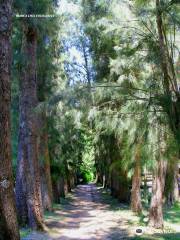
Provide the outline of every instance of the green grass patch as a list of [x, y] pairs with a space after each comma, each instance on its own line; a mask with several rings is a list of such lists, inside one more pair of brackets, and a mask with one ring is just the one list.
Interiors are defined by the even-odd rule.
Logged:
[[146, 235], [145, 235], [132, 238], [130, 239], [137, 240], [179, 240], [180, 238], [180, 233], [165, 233], [163, 234], [164, 233], [160, 234]]
[[20, 237], [23, 238], [28, 236], [32, 231], [32, 230], [27, 228], [24, 228], [20, 229]]
[[[165, 207], [164, 210], [164, 218], [165, 226], [164, 233], [158, 233], [150, 235], [144, 235], [137, 237], [131, 239], [138, 240], [176, 240], [180, 240], [180, 231], [175, 231], [171, 228], [174, 226], [175, 228], [175, 225], [178, 226], [180, 222], [180, 203], [175, 203], [171, 208]], [[147, 223], [144, 223], [143, 220], [146, 215], [143, 214], [139, 216], [139, 223], [142, 225], [147, 225]]]
[[63, 219], [59, 213], [57, 213], [58, 210], [62, 211], [66, 209], [66, 205], [70, 204], [71, 203], [73, 199], [73, 194], [71, 193], [67, 193], [69, 194], [65, 197], [67, 198], [60, 198], [60, 202], [59, 204], [55, 203], [53, 205], [53, 209], [50, 213], [50, 211], [45, 211], [44, 215], [44, 219], [47, 220], [52, 220], [52, 219], [56, 221], [62, 221]]
[[[170, 208], [166, 207], [164, 209], [164, 216], [165, 228], [163, 233], [153, 233], [149, 235], [145, 234], [141, 236], [134, 237], [129, 239], [140, 240], [180, 240], [180, 232], [177, 228], [180, 222], [180, 203], [176, 203], [175, 205]], [[110, 195], [110, 192], [105, 189], [99, 187], [98, 191], [100, 191], [103, 203], [109, 204], [109, 210], [116, 211], [120, 211], [125, 213], [123, 214], [127, 214], [131, 212], [130, 207], [128, 204], [120, 204], [117, 199], [116, 199]], [[136, 221], [136, 218], [130, 219], [128, 220], [128, 224], [131, 226], [136, 226], [138, 225], [143, 226], [147, 226], [148, 222], [148, 210], [147, 206], [146, 206], [141, 214], [138, 217]]]
[[165, 208], [164, 211], [164, 220], [169, 223], [174, 224], [180, 224], [180, 203], [176, 203], [170, 208]]
[[60, 215], [61, 214], [58, 214], [54, 211], [50, 212], [46, 211], [44, 215], [44, 219], [47, 220], [59, 221], [63, 219]]
[[112, 196], [111, 196], [110, 192], [105, 189], [101, 188], [97, 190], [101, 192], [102, 201], [106, 204], [109, 204], [109, 208], [111, 208], [108, 210], [117, 211], [121, 210], [122, 211], [129, 210], [129, 208], [128, 204], [120, 204], [118, 200], [119, 199], [117, 199]]

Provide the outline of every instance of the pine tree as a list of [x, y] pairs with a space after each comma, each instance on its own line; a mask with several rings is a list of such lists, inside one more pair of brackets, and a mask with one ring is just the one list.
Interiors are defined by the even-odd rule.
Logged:
[[[19, 129], [18, 152], [18, 163], [16, 177], [16, 199], [19, 218], [21, 223], [25, 224], [28, 222], [29, 226], [34, 229], [44, 229], [43, 218], [43, 213], [41, 191], [41, 186], [38, 142], [39, 136], [38, 114], [36, 110], [38, 103], [38, 97], [37, 60], [37, 50], [39, 35], [39, 30], [42, 29], [38, 19], [33, 20], [28, 18], [23, 20], [21, 26], [23, 30], [22, 49], [22, 57], [23, 57], [21, 66], [20, 87], [20, 116]], [[44, 2], [39, 5], [37, 9], [34, 2], [31, 1], [24, 5], [20, 2], [16, 7], [24, 10], [28, 14], [35, 14], [37, 10], [43, 13], [48, 10], [49, 2]]]
[[15, 204], [15, 200], [13, 188], [13, 179], [11, 157], [11, 146], [10, 133], [11, 129], [10, 118], [11, 83], [10, 79], [11, 59], [11, 44], [10, 40], [11, 36], [12, 20], [12, 1], [0, 1], [0, 15], [1, 13], [0, 22], [0, 59], [1, 57], [0, 66], [0, 123], [0, 147], [1, 151], [0, 156], [0, 239], [3, 240], [7, 239], [12, 240], [16, 240], [20, 239], [18, 227], [16, 209]]

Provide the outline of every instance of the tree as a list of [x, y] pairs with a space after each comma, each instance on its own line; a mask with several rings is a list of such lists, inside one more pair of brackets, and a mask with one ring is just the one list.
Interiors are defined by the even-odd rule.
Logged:
[[[180, 113], [179, 106], [180, 96], [177, 78], [177, 74], [175, 68], [173, 50], [174, 47], [175, 49], [175, 44], [171, 44], [171, 48], [168, 39], [168, 33], [167, 35], [168, 30], [164, 23], [167, 18], [166, 13], [166, 6], [163, 5], [162, 1], [158, 0], [156, 0], [156, 19], [158, 35], [158, 42], [160, 58], [159, 57], [161, 69], [163, 76], [162, 80], [164, 93], [165, 97], [169, 100], [169, 104], [166, 108], [162, 103], [162, 105], [167, 113], [169, 120], [170, 128], [171, 128], [178, 143], [179, 143], [180, 137], [180, 117], [179, 119]], [[176, 24], [174, 21], [174, 29], [177, 29], [176, 28]], [[173, 95], [175, 96], [175, 100], [173, 100]], [[171, 2], [170, 6], [173, 5]], [[175, 30], [174, 31], [174, 36], [175, 34]], [[177, 4], [176, 1], [175, 4]]]
[[[40, 185], [40, 174], [39, 170], [38, 149], [38, 124], [37, 113], [34, 111], [38, 104], [37, 93], [37, 40], [38, 36], [37, 29], [28, 19], [23, 21], [22, 25], [23, 29], [22, 54], [23, 58], [22, 61], [20, 81], [20, 104], [19, 108], [20, 112], [19, 133], [18, 148], [18, 163], [16, 177], [16, 200], [19, 218], [21, 223], [25, 224], [28, 222], [30, 227], [36, 229], [43, 229], [42, 210], [41, 190]], [[30, 2], [26, 7], [25, 11], [33, 13], [32, 2]]]
[[156, 228], [163, 228], [163, 199], [165, 183], [165, 179], [167, 166], [167, 161], [165, 161], [165, 154], [164, 154], [166, 150], [166, 142], [165, 133], [163, 128], [160, 129], [156, 131], [158, 131], [157, 136], [157, 140], [159, 143], [157, 148], [156, 157], [157, 164], [155, 168], [154, 167], [153, 182], [152, 191], [152, 195], [149, 213], [149, 225]]
[[40, 135], [39, 152], [40, 169], [41, 183], [41, 188], [42, 202], [44, 210], [52, 211], [53, 198], [52, 193], [52, 185], [50, 167], [50, 159], [48, 141], [48, 132], [47, 119], [46, 112], [42, 112], [44, 113], [39, 114], [40, 122], [39, 127], [40, 125], [41, 131]]
[[[55, 50], [52, 50], [55, 46], [54, 42], [57, 42], [57, 35], [53, 36], [54, 33], [57, 26], [56, 20], [49, 18], [37, 18], [25, 18], [20, 24], [23, 30], [21, 61], [20, 94], [20, 115], [19, 134], [18, 157], [18, 164], [16, 178], [16, 194], [18, 210], [21, 222], [26, 223], [28, 222], [30, 227], [36, 229], [43, 229], [43, 217], [42, 196], [44, 208], [51, 210], [52, 204], [52, 191], [50, 169], [49, 147], [48, 140], [48, 119], [46, 106], [49, 96], [51, 93], [51, 83], [53, 86], [52, 76], [56, 74], [56, 69], [54, 61]], [[51, 14], [55, 13], [55, 3], [45, 0], [37, 2], [31, 1], [24, 3], [17, 1], [15, 5], [17, 9], [23, 9], [26, 14]]]
[[134, 172], [132, 180], [131, 200], [131, 208], [134, 212], [141, 213], [142, 209], [141, 196], [141, 161], [140, 148], [140, 144], [137, 144], [136, 148], [135, 157], [135, 163]]
[[0, 1], [0, 15], [1, 13], [0, 22], [0, 59], [1, 57], [0, 66], [0, 122], [0, 147], [1, 151], [0, 156], [0, 234], [0, 239], [3, 240], [8, 239], [12, 240], [16, 240], [20, 239], [18, 227], [13, 187], [13, 179], [12, 170], [11, 155], [10, 132], [11, 128], [10, 119], [10, 100], [11, 92], [10, 77], [11, 55], [11, 46], [10, 39], [11, 35], [12, 19], [12, 0], [8, 1]]
[[37, 67], [36, 63], [37, 61], [36, 57], [37, 45], [37, 30], [33, 27], [25, 23], [24, 30], [23, 53], [25, 60], [21, 75], [20, 88], [20, 122], [19, 135], [18, 158], [18, 163], [16, 183], [16, 199], [19, 217], [20, 217], [22, 222], [29, 222], [29, 226], [35, 229], [43, 229], [42, 210], [41, 190], [40, 185], [40, 177], [38, 155], [38, 130], [37, 113], [34, 111], [38, 104], [37, 93], [37, 86], [36, 71]]

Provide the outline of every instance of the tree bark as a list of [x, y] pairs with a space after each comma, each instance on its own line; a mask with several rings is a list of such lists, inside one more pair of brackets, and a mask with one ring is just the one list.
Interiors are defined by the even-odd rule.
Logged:
[[66, 193], [65, 192], [65, 185], [64, 176], [61, 176], [59, 180], [59, 187], [60, 197], [65, 198]]
[[40, 173], [38, 157], [38, 128], [37, 115], [35, 109], [38, 103], [37, 96], [36, 62], [37, 35], [35, 30], [29, 26], [25, 26], [24, 29], [23, 53], [24, 59], [21, 75], [20, 84], [20, 123], [19, 130], [18, 163], [16, 183], [16, 196], [18, 212], [21, 222], [28, 220], [29, 226], [33, 229], [43, 229], [42, 208], [41, 190], [40, 183]]
[[11, 52], [10, 36], [11, 38], [12, 6], [12, 0], [2, 0], [0, 3], [0, 240], [16, 240], [20, 239], [18, 227], [16, 210], [15, 205], [15, 200], [13, 188], [13, 179], [11, 158], [10, 127], [10, 88], [11, 90], [10, 81]]
[[[113, 134], [109, 140], [109, 146], [110, 148], [108, 152], [109, 156], [110, 159], [108, 160], [111, 165], [110, 167], [111, 169], [111, 182], [110, 180], [111, 188], [111, 192], [112, 196], [116, 197], [119, 201], [120, 202], [125, 203], [129, 202], [129, 190], [127, 174], [126, 170], [124, 170], [120, 163], [121, 159], [120, 147], [116, 138]], [[114, 166], [112, 165], [115, 164]]]
[[47, 122], [46, 118], [46, 114], [42, 113], [40, 117], [40, 124], [41, 132], [40, 137], [39, 152], [41, 180], [41, 190], [43, 209], [45, 210], [52, 211], [52, 184], [51, 180], [50, 163], [49, 151], [48, 144]]
[[178, 169], [177, 158], [175, 158], [168, 162], [166, 178], [165, 183], [165, 189], [166, 203], [170, 206], [172, 206], [175, 202], [179, 200], [177, 176], [178, 176]]
[[70, 192], [71, 192], [71, 179], [70, 172], [68, 168], [68, 164], [69, 163], [65, 162], [65, 175], [67, 186], [67, 191]]
[[153, 179], [152, 194], [150, 209], [149, 214], [149, 225], [155, 228], [163, 228], [163, 195], [164, 191], [165, 179], [167, 164], [165, 161], [160, 158], [158, 162], [157, 160], [157, 168], [154, 175]]
[[136, 212], [137, 213], [141, 213], [142, 209], [141, 198], [141, 169], [140, 152], [140, 148], [139, 144], [138, 144], [135, 155], [135, 164], [134, 173], [132, 181], [131, 199], [131, 207], [132, 211]]
[[53, 199], [55, 203], [60, 203], [60, 198], [62, 198], [60, 197], [65, 198], [65, 196], [67, 193], [66, 184], [64, 178], [64, 176], [61, 176], [57, 181], [53, 181]]
[[59, 185], [58, 181], [52, 181], [53, 195], [53, 202], [59, 204], [60, 202], [60, 196]]
[[111, 175], [111, 195], [115, 197], [119, 200], [119, 202], [125, 203], [129, 202], [129, 190], [128, 186], [127, 175], [125, 171], [113, 169]]
[[173, 185], [174, 189], [173, 190], [173, 194], [174, 202], [180, 202], [180, 187], [178, 183], [178, 179], [179, 169], [177, 168], [174, 175], [174, 187]]

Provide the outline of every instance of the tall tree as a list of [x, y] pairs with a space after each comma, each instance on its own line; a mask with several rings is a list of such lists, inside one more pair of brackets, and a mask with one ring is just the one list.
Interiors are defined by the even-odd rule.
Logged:
[[[58, 41], [52, 37], [52, 31], [56, 28], [56, 24], [53, 25], [53, 18], [36, 18], [27, 18], [20, 20], [23, 31], [22, 48], [22, 60], [20, 82], [20, 112], [19, 135], [18, 158], [16, 189], [16, 194], [19, 217], [23, 223], [29, 223], [30, 227], [36, 229], [43, 229], [42, 204], [42, 198], [41, 193], [43, 193], [44, 207], [50, 209], [52, 204], [52, 193], [49, 156], [46, 110], [47, 109], [39, 110], [38, 106], [48, 99], [47, 93], [47, 89], [50, 90], [49, 85], [51, 84], [46, 79], [51, 80], [53, 71], [55, 67], [52, 63], [54, 59], [52, 55], [52, 51], [48, 51], [52, 41]], [[54, 14], [54, 2], [47, 0], [37, 2], [32, 0], [23, 4], [21, 1], [17, 1], [16, 6], [17, 9], [23, 9], [26, 14]], [[42, 178], [40, 176], [40, 167], [43, 172]], [[49, 64], [51, 68], [46, 69]]]
[[19, 217], [22, 223], [26, 223], [28, 222], [30, 227], [36, 229], [43, 229], [42, 208], [42, 204], [40, 182], [40, 175], [38, 153], [38, 127], [37, 114], [35, 110], [38, 104], [37, 91], [37, 31], [36, 27], [27, 20], [23, 22], [23, 34], [24, 32], [22, 47], [23, 63], [21, 68], [20, 87], [20, 113], [19, 134], [18, 157], [18, 162], [16, 180], [16, 199]]
[[[170, 2], [168, 6], [166, 5], [164, 6], [163, 2], [159, 0], [156, 0], [156, 19], [158, 36], [159, 56], [161, 71], [163, 75], [162, 79], [162, 83], [164, 92], [164, 98], [169, 102], [168, 106], [164, 106], [163, 102], [161, 103], [169, 118], [169, 122], [170, 128], [171, 128], [178, 143], [179, 143], [180, 139], [180, 110], [179, 108], [180, 96], [177, 78], [177, 74], [175, 69], [173, 49], [175, 47], [174, 44], [169, 43], [168, 40], [168, 30], [166, 26], [165, 21], [167, 20], [167, 16], [168, 10], [166, 13], [166, 8], [173, 6], [173, 4], [177, 4], [177, 2]], [[174, 21], [174, 37], [176, 33], [176, 25]], [[175, 98], [172, 97], [175, 96]]]
[[0, 65], [0, 113], [0, 151], [0, 239], [3, 240], [7, 239], [12, 240], [16, 240], [20, 239], [18, 227], [16, 211], [15, 204], [15, 200], [13, 188], [13, 179], [12, 172], [11, 155], [10, 132], [11, 129], [10, 124], [10, 100], [11, 92], [10, 79], [11, 57], [11, 46], [10, 39], [11, 35], [12, 19], [12, 0], [2, 1], [0, 3], [0, 60], [1, 58]]
[[52, 202], [53, 201], [52, 190], [51, 174], [50, 169], [50, 159], [48, 141], [48, 134], [47, 119], [46, 112], [42, 112], [39, 117], [40, 123], [39, 125], [41, 129], [40, 137], [39, 150], [40, 169], [41, 181], [41, 188], [42, 202], [44, 210], [52, 211]]
[[[37, 74], [38, 79], [37, 86], [38, 103], [40, 107], [38, 114], [39, 137], [38, 144], [38, 149], [39, 153], [38, 156], [40, 164], [41, 185], [41, 189], [42, 201], [44, 210], [52, 211], [52, 185], [51, 181], [50, 162], [49, 150], [48, 122], [47, 110], [45, 106], [51, 92], [52, 76], [54, 72], [53, 69], [54, 67], [52, 61], [53, 57], [52, 50], [54, 47], [51, 42], [52, 42], [51, 35], [52, 30], [51, 29], [53, 24], [55, 25], [54, 20], [49, 26], [50, 29], [49, 32], [42, 31], [40, 36], [38, 40], [37, 59], [38, 59]], [[43, 60], [46, 59], [46, 61]]]
[[134, 172], [132, 180], [131, 200], [131, 208], [134, 212], [141, 213], [142, 209], [141, 196], [141, 163], [140, 144], [141, 143], [137, 144], [135, 154], [135, 163]]
[[163, 228], [163, 199], [164, 193], [165, 181], [167, 166], [167, 161], [165, 161], [164, 156], [165, 158], [164, 153], [166, 149], [166, 142], [164, 130], [162, 127], [160, 130], [159, 128], [157, 135], [159, 144], [158, 145], [156, 155], [157, 164], [156, 164], [153, 176], [152, 196], [151, 201], [149, 213], [149, 225], [156, 228]]

